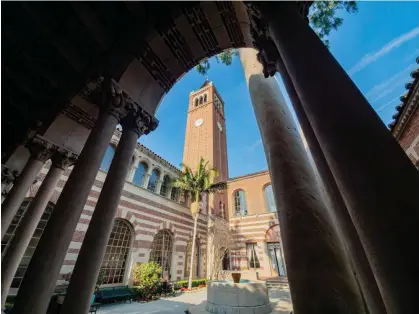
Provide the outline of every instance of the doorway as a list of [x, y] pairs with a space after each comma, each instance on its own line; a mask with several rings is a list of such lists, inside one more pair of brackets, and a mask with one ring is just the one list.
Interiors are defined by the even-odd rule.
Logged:
[[272, 275], [277, 276], [285, 276], [285, 270], [282, 255], [281, 247], [280, 243], [268, 243], [268, 251], [270, 259], [271, 269]]

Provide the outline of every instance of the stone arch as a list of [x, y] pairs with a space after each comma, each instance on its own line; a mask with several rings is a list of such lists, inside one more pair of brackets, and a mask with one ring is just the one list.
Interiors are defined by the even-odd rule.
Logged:
[[129, 222], [132, 227], [134, 237], [133, 238], [132, 244], [132, 248], [137, 248], [138, 246], [139, 248], [141, 235], [140, 230], [140, 219], [135, 216], [134, 212], [124, 209], [119, 208], [115, 217], [116, 218], [123, 219]]
[[281, 236], [280, 233], [280, 228], [279, 224], [273, 224], [268, 228], [266, 229], [265, 234], [265, 242], [269, 243], [270, 242], [282, 242]]

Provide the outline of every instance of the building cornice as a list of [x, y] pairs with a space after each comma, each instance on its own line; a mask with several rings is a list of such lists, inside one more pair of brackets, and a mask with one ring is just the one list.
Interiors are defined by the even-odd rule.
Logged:
[[250, 178], [255, 177], [262, 176], [268, 174], [269, 176], [269, 170], [265, 170], [257, 172], [249, 174], [248, 174], [241, 176], [230, 178], [227, 181], [227, 183], [234, 182], [241, 180]]
[[[395, 138], [399, 139], [414, 112], [416, 111], [419, 105], [419, 67], [410, 74], [413, 79], [414, 80], [406, 84], [407, 92], [400, 97], [401, 102], [396, 108], [397, 112], [392, 116], [394, 120], [388, 125], [389, 128]], [[416, 61], [419, 65], [419, 56]]]

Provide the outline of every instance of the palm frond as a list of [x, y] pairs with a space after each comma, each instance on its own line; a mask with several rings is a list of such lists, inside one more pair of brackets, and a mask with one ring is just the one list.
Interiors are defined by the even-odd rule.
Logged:
[[223, 182], [214, 183], [209, 186], [204, 192], [207, 193], [220, 193], [224, 192], [227, 188], [227, 184], [224, 180]]

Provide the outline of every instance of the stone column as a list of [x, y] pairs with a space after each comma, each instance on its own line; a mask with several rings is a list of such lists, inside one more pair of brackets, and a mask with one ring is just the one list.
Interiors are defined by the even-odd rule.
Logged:
[[22, 172], [16, 181], [2, 205], [1, 214], [1, 237], [3, 237], [14, 217], [26, 194], [36, 178], [43, 165], [51, 157], [50, 144], [43, 140], [36, 138], [27, 146], [31, 153], [31, 156], [28, 161]]
[[157, 182], [155, 192], [156, 194], [160, 195], [162, 183], [162, 181], [164, 180], [161, 179], [157, 180]]
[[292, 80], [303, 107], [349, 211], [366, 252], [386, 307], [388, 313], [404, 313], [415, 312], [417, 308], [416, 299], [417, 283], [419, 279], [419, 255], [416, 249], [419, 236], [419, 174], [406, 155], [365, 98], [344, 70], [300, 15], [294, 2], [259, 3], [261, 12], [269, 26], [269, 30]]
[[70, 175], [45, 229], [31, 260], [18, 292], [13, 311], [20, 314], [45, 314], [53, 292], [69, 245], [92, 186], [109, 143], [117, 125], [124, 114], [126, 105], [123, 94], [114, 83], [109, 80], [105, 80], [102, 85], [103, 99], [103, 110], [90, 134], [78, 159]]
[[139, 135], [146, 134], [157, 127], [157, 121], [144, 111], [135, 105], [129, 115], [123, 119], [121, 123], [123, 129], [122, 136], [118, 145], [94, 212], [87, 231], [79, 254], [77, 260], [60, 314], [87, 313], [89, 309], [91, 300], [102, 263], [106, 248], [111, 232], [123, 188], [125, 183], [130, 164], [137, 142]]
[[281, 224], [281, 234], [287, 266], [287, 273], [289, 281], [294, 311], [298, 313], [365, 313], [364, 306], [355, 281], [351, 273], [349, 263], [346, 258], [329, 219], [328, 211], [323, 201], [314, 173], [310, 167], [308, 157], [298, 131], [275, 78], [264, 78], [261, 65], [256, 58], [257, 50], [246, 48], [240, 50], [240, 56], [246, 77], [257, 122], [261, 133], [272, 181], [273, 190], [276, 202], [279, 206], [279, 220]]
[[73, 154], [66, 152], [57, 152], [52, 158], [52, 165], [40, 187], [33, 202], [30, 205], [17, 229], [9, 247], [2, 261], [1, 275], [1, 286], [2, 290], [1, 297], [2, 307], [4, 306], [10, 287], [17, 269], [27, 247], [35, 231], [48, 203], [61, 176], [67, 167], [74, 163], [77, 157]]
[[332, 220], [345, 248], [347, 254], [347, 258], [351, 261], [355, 278], [360, 285], [361, 290], [369, 311], [372, 314], [380, 314], [385, 313], [385, 309], [383, 301], [364, 249], [362, 245], [357, 232], [335, 181], [309, 121], [302, 106], [290, 77], [283, 64], [282, 60], [279, 57], [277, 65], [285, 86], [294, 108], [302, 130], [307, 141], [308, 146], [325, 188], [330, 205]]
[[143, 188], [147, 189], [148, 187], [149, 181], [151, 177], [152, 171], [153, 170], [151, 166], [147, 169], [147, 172], [144, 177]]

